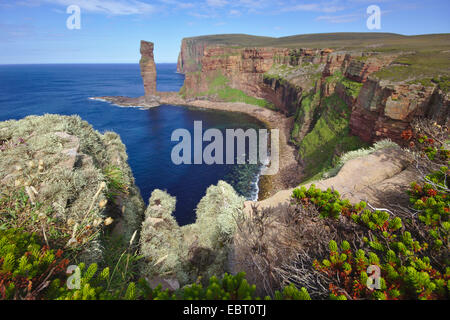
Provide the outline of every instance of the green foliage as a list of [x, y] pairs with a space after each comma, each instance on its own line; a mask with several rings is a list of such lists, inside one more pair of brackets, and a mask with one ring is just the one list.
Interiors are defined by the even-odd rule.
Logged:
[[241, 102], [254, 105], [271, 109], [274, 109], [274, 105], [265, 100], [249, 96], [242, 91], [231, 87], [229, 85], [230, 80], [225, 76], [219, 73], [218, 75], [208, 80], [208, 84], [209, 90], [206, 92], [198, 93], [197, 96], [207, 95], [210, 96], [214, 96], [219, 99], [226, 102]]
[[450, 172], [448, 167], [442, 167], [440, 170], [432, 173], [426, 177], [426, 182], [422, 184], [416, 183], [417, 182], [412, 183], [409, 192], [411, 203], [418, 212], [418, 219], [428, 227], [428, 231], [434, 242], [435, 248], [438, 249], [448, 244], [450, 228], [449, 218], [450, 204], [450, 198], [448, 192], [450, 183], [449, 182], [448, 176]]
[[[425, 178], [431, 183], [422, 185], [413, 182], [410, 192], [411, 201], [418, 213], [418, 222], [422, 222], [435, 240], [435, 246], [431, 248], [426, 242], [422, 243], [414, 239], [410, 232], [405, 230], [403, 220], [399, 217], [392, 217], [388, 212], [383, 210], [379, 211], [368, 209], [366, 203], [362, 202], [353, 206], [347, 201], [340, 199], [339, 193], [330, 189], [322, 192], [313, 185], [307, 191], [305, 187], [294, 189], [293, 198], [303, 206], [314, 205], [322, 218], [337, 218], [342, 217], [365, 228], [370, 238], [365, 236], [363, 248], [352, 248], [349, 242], [343, 241], [340, 246], [334, 241], [329, 242], [329, 257], [321, 262], [316, 260], [313, 265], [317, 270], [326, 274], [331, 278], [336, 279], [330, 285], [330, 299], [351, 299], [442, 299], [448, 297], [448, 281], [450, 274], [449, 268], [442, 270], [441, 265], [432, 264], [430, 254], [435, 254], [438, 249], [449, 250], [443, 246], [448, 243], [448, 234], [450, 227], [448, 220], [449, 203], [447, 178], [448, 168], [444, 167], [439, 171], [435, 172]], [[368, 287], [368, 267], [376, 265], [381, 271], [379, 280], [380, 288], [374, 291]], [[444, 256], [443, 266], [447, 266], [448, 262]]]
[[128, 191], [129, 187], [125, 180], [124, 175], [121, 169], [117, 166], [107, 166], [104, 170], [104, 174], [106, 179], [108, 192], [107, 193], [109, 199], [112, 199], [117, 196], [122, 195], [126, 195], [130, 192]]
[[325, 80], [328, 83], [335, 83], [335, 84], [339, 83], [343, 85], [347, 94], [351, 97], [355, 99], [357, 98], [361, 89], [363, 85], [363, 84], [359, 82], [353, 81], [345, 77], [340, 70], [339, 70]]
[[308, 190], [304, 187], [298, 188], [293, 191], [293, 195], [295, 199], [296, 199], [305, 205], [311, 203], [317, 208], [319, 212], [321, 217], [328, 217], [339, 218], [342, 212], [348, 211], [351, 207], [351, 206], [348, 200], [340, 200], [340, 195], [338, 191], [334, 191], [330, 189], [324, 192], [313, 185], [312, 184]]
[[304, 134], [306, 134], [310, 124], [313, 119], [315, 111], [319, 107], [320, 99], [320, 90], [317, 90], [315, 93], [312, 91], [308, 93], [304, 93], [302, 96], [301, 105], [297, 109], [297, 113], [295, 117], [294, 127], [292, 132], [291, 137], [294, 143], [298, 145], [301, 141]]
[[323, 100], [315, 123], [312, 130], [303, 138], [299, 144], [299, 154], [301, 158], [306, 164], [305, 170], [309, 178], [328, 167], [332, 165], [333, 156], [338, 148], [342, 152], [346, 152], [352, 150], [348, 148], [358, 148], [362, 146], [362, 143], [355, 142], [355, 139], [348, 139], [349, 135], [349, 128], [350, 110], [343, 100], [338, 97], [336, 93], [324, 99]]
[[341, 81], [342, 85], [344, 85], [345, 88], [348, 95], [349, 94], [352, 98], [356, 99], [358, 96], [363, 85], [362, 83], [350, 80], [350, 79], [344, 77]]
[[[245, 273], [241, 272], [236, 275], [225, 274], [221, 279], [214, 276], [210, 278], [208, 286], [204, 287], [200, 284], [194, 284], [190, 285], [171, 293], [167, 290], [163, 291], [158, 287], [153, 290], [147, 288], [146, 297], [157, 300], [258, 300], [262, 299], [255, 294], [256, 290], [255, 285], [249, 285], [245, 278]], [[295, 286], [291, 285], [284, 288], [280, 293], [278, 290], [275, 294], [275, 300], [310, 300], [309, 294], [305, 288], [298, 290]], [[268, 296], [264, 299], [270, 299]]]
[[[161, 284], [152, 290], [145, 279], [140, 279], [136, 282], [125, 279], [120, 288], [111, 286], [116, 269], [112, 270], [108, 267], [99, 270], [97, 263], [92, 264], [88, 267], [83, 263], [78, 264], [79, 274], [79, 281], [72, 282], [73, 288], [69, 288], [67, 283], [69, 279], [65, 271], [70, 261], [62, 258], [62, 250], [55, 253], [46, 247], [42, 247], [38, 242], [35, 234], [30, 234], [18, 229], [10, 229], [6, 231], [0, 231], [0, 299], [45, 299], [68, 300], [141, 300], [145, 299], [158, 300], [247, 300], [261, 299], [255, 294], [256, 290], [255, 285], [250, 285], [245, 278], [245, 273], [239, 273], [235, 275], [226, 274], [220, 279], [214, 276], [209, 279], [209, 284], [205, 287], [196, 283], [184, 287], [175, 291], [162, 290]], [[291, 285], [275, 293], [275, 299], [284, 300], [310, 300], [309, 294], [304, 287], [300, 291]], [[76, 271], [71, 277], [78, 275]]]
[[450, 151], [443, 146], [439, 146], [437, 142], [433, 139], [424, 134], [419, 134], [417, 138], [418, 148], [420, 153], [425, 156], [430, 160], [435, 162], [440, 161], [445, 162], [450, 160]]
[[48, 277], [58, 278], [62, 276], [68, 263], [68, 260], [62, 258], [62, 251], [59, 250], [55, 253], [46, 246], [42, 247], [38, 242], [36, 234], [27, 233], [20, 229], [9, 229], [7, 230], [0, 230], [0, 299], [39, 299], [44, 298], [44, 290], [48, 286], [47, 281]]
[[134, 249], [138, 239], [133, 239], [134, 243], [127, 243], [122, 236], [106, 236], [103, 242], [104, 252], [103, 259], [100, 265], [105, 270], [111, 270], [111, 275], [108, 280], [108, 288], [112, 290], [118, 290], [122, 294], [127, 289], [127, 285], [135, 279], [137, 278], [139, 271], [139, 263], [143, 257], [137, 254], [137, 250]]
[[[375, 76], [382, 80], [401, 81], [408, 80], [412, 83], [421, 83], [427, 86], [436, 85], [436, 82], [444, 91], [448, 86], [448, 68], [450, 59], [450, 55], [449, 51], [430, 51], [428, 47], [426, 50], [400, 55], [391, 65], [387, 66], [375, 73]], [[434, 78], [434, 81], [429, 80]]]

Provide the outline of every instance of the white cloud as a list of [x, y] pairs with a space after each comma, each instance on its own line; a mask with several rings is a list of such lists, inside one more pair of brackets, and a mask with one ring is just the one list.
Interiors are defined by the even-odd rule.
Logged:
[[318, 12], [331, 13], [344, 10], [346, 8], [343, 6], [335, 5], [336, 1], [332, 3], [320, 3], [300, 4], [289, 7], [285, 7], [282, 11], [286, 12], [289, 11], [303, 11]]
[[241, 16], [242, 14], [239, 10], [233, 9], [231, 10], [230, 10], [229, 14], [233, 16]]
[[330, 15], [320, 16], [316, 18], [316, 20], [321, 21], [326, 21], [332, 23], [346, 23], [356, 21], [356, 20], [364, 18], [364, 16], [356, 14], [347, 14], [345, 15], [332, 16]]
[[228, 1], [226, 0], [206, 0], [206, 4], [207, 2], [208, 6], [215, 7], [223, 7], [227, 5], [228, 5]]
[[135, 0], [43, 0], [44, 2], [56, 4], [66, 6], [73, 5], [77, 5], [83, 10], [88, 11], [86, 12], [101, 13], [111, 15], [130, 15], [151, 13], [155, 11], [156, 7], [147, 3], [141, 1]]

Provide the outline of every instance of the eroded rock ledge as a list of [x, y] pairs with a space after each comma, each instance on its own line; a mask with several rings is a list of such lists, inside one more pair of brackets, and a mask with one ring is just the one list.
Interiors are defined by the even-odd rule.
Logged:
[[[361, 201], [365, 201], [370, 203], [375, 206], [387, 205], [389, 201], [393, 204], [399, 204], [399, 201], [408, 206], [408, 199], [406, 195], [403, 191], [408, 187], [410, 183], [416, 179], [418, 173], [412, 165], [412, 155], [399, 147], [390, 147], [388, 148], [379, 150], [369, 155], [363, 156], [349, 161], [344, 165], [336, 176], [331, 178], [312, 182], [303, 185], [308, 188], [313, 184], [318, 188], [325, 190], [329, 188], [339, 191], [343, 199], [349, 199], [351, 203], [355, 204]], [[246, 212], [250, 213], [251, 205], [256, 205], [260, 208], [276, 207], [281, 204], [289, 203], [292, 198], [294, 188], [283, 190], [271, 197], [262, 201], [256, 202], [246, 202]]]

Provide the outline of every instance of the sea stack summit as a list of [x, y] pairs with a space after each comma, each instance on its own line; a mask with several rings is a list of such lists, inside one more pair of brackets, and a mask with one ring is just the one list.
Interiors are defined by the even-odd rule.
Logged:
[[140, 62], [141, 74], [144, 82], [145, 96], [152, 95], [156, 95], [156, 66], [154, 60], [154, 53], [153, 55], [154, 48], [154, 44], [151, 42], [143, 41], [142, 39], [140, 48], [141, 58]]

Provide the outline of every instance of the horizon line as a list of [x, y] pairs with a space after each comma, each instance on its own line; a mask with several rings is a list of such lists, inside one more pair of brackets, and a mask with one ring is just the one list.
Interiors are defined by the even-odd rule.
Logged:
[[[139, 66], [139, 62], [56, 62], [54, 63], [0, 63], [0, 66], [21, 65], [81, 65], [86, 64], [84, 65], [91, 64], [138, 64]], [[177, 64], [177, 62], [155, 62], [155, 64]]]

